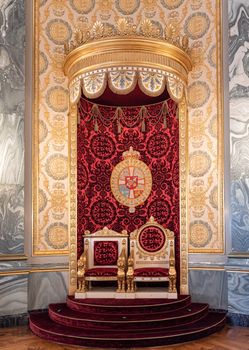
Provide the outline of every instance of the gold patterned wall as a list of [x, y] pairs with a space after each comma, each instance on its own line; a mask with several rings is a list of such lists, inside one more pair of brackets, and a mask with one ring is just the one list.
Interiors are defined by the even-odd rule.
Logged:
[[195, 67], [189, 77], [188, 99], [189, 107], [189, 178], [188, 183], [189, 189], [188, 202], [189, 252], [201, 252], [218, 253], [223, 252], [223, 155], [222, 144], [223, 130], [222, 97], [220, 93], [221, 71], [221, 27], [220, 0], [34, 0], [34, 7], [35, 26], [34, 31], [34, 107], [33, 148], [33, 255], [66, 254], [68, 250], [68, 144], [68, 98], [67, 81], [62, 70], [64, 58], [63, 45], [71, 37], [75, 27], [90, 28], [95, 21], [99, 20], [111, 27], [121, 16], [136, 24], [147, 17], [162, 31], [166, 24], [172, 23], [179, 33], [188, 35], [191, 47], [191, 56]]

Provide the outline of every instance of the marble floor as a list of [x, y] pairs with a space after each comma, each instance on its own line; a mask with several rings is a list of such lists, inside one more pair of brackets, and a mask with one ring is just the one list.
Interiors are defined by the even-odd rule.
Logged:
[[[249, 328], [235, 327], [226, 326], [223, 330], [213, 335], [201, 339], [197, 341], [194, 341], [177, 345], [172, 345], [154, 348], [145, 348], [149, 350], [155, 349], [180, 350], [249, 350]], [[43, 340], [32, 334], [28, 327], [18, 327], [16, 328], [4, 328], [0, 329], [0, 350], [4, 349], [5, 350], [78, 350], [76, 349], [94, 350], [94, 348], [81, 348], [73, 346], [69, 346], [53, 343]]]

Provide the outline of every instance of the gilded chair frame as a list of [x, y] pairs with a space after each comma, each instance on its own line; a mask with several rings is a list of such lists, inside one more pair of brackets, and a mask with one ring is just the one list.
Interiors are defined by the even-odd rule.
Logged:
[[[104, 227], [104, 228], [96, 232], [91, 234], [90, 231], [86, 230], [83, 235], [84, 245], [84, 249], [82, 254], [78, 261], [77, 276], [78, 283], [77, 284], [77, 292], [86, 292], [88, 289], [89, 282], [94, 281], [117, 281], [117, 292], [125, 292], [125, 273], [128, 250], [128, 235], [126, 230], [122, 231], [121, 233], [108, 229], [108, 227]], [[95, 242], [107, 242], [105, 241], [111, 242], [110, 241], [118, 243], [118, 257], [116, 265], [110, 267], [117, 267], [117, 275], [113, 276], [87, 276], [87, 271], [98, 267], [102, 269], [107, 269], [111, 266], [107, 265], [95, 266], [94, 263], [94, 246]]]
[[[127, 292], [136, 292], [136, 282], [161, 282], [168, 281], [169, 285], [168, 292], [177, 295], [176, 284], [177, 276], [175, 266], [175, 236], [173, 232], [156, 222], [152, 216], [146, 223], [131, 233], [129, 238], [130, 254], [128, 259], [127, 284]], [[164, 243], [159, 250], [151, 252], [144, 249], [140, 243], [140, 234], [147, 228], [154, 228], [158, 228], [165, 238]], [[136, 276], [136, 270], [141, 268], [143, 269], [156, 268], [161, 268], [168, 269], [168, 276]]]

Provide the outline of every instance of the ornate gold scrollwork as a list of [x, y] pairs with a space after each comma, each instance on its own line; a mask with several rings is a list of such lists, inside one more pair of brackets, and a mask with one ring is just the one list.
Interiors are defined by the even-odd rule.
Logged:
[[105, 89], [107, 84], [106, 73], [102, 72], [101, 73], [97, 73], [85, 76], [83, 79], [83, 92], [86, 97], [91, 98], [96, 98], [102, 95]]
[[80, 46], [102, 39], [116, 37], [120, 39], [124, 37], [131, 36], [136, 36], [139, 38], [143, 37], [159, 39], [163, 41], [176, 46], [187, 52], [188, 52], [189, 48], [188, 49], [189, 43], [188, 38], [185, 34], [181, 39], [175, 28], [172, 24], [165, 27], [164, 33], [162, 33], [156, 25], [149, 19], [144, 19], [137, 25], [132, 25], [124, 18], [119, 18], [115, 26], [113, 27], [108, 27], [104, 25], [101, 21], [96, 21], [90, 30], [85, 31], [78, 28], [75, 29], [72, 40], [65, 44], [64, 47], [65, 54], [69, 54], [73, 50], [74, 50]]
[[139, 72], [139, 77], [138, 81], [140, 89], [146, 94], [150, 96], [158, 96], [164, 91], [165, 87], [165, 75], [161, 73], [142, 71], [144, 72]]
[[117, 292], [125, 292], [125, 280], [126, 262], [126, 248], [124, 247], [118, 259], [117, 264], [118, 269], [117, 276], [118, 285]]
[[136, 292], [135, 291], [134, 272], [134, 253], [133, 248], [130, 253], [130, 255], [128, 259], [128, 267], [127, 271], [126, 276], [127, 292], [130, 293]]
[[171, 240], [170, 243], [170, 248], [169, 265], [169, 293], [175, 293], [177, 292], [176, 287], [176, 275], [175, 262], [174, 245], [174, 240]]
[[70, 101], [73, 103], [78, 103], [79, 100], [81, 96], [81, 83], [79, 80], [74, 82], [69, 86], [69, 91]]
[[77, 291], [80, 292], [85, 292], [87, 289], [87, 283], [85, 279], [85, 273], [87, 269], [87, 250], [84, 250], [84, 251], [78, 260], [77, 265]]
[[135, 88], [137, 80], [136, 75], [136, 71], [132, 70], [115, 70], [117, 71], [112, 71], [108, 73], [108, 81], [110, 89], [115, 93], [120, 94], [127, 94], [133, 90]]
[[166, 81], [167, 79], [167, 85], [169, 93], [172, 99], [178, 102], [182, 99], [184, 91], [184, 87], [183, 82], [176, 78], [172, 76], [167, 76]]

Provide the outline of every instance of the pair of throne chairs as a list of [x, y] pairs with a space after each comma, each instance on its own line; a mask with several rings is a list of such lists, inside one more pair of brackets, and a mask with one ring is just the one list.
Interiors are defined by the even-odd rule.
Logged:
[[137, 290], [136, 282], [168, 282], [168, 293], [176, 293], [175, 245], [175, 237], [173, 232], [157, 223], [152, 216], [149, 221], [133, 232], [128, 236], [127, 231], [123, 231], [119, 233], [104, 227], [103, 229], [91, 234], [88, 230], [83, 234], [84, 242], [84, 250], [78, 261], [77, 278], [77, 292], [87, 292], [90, 281], [117, 281], [117, 292], [122, 293], [133, 293]]

